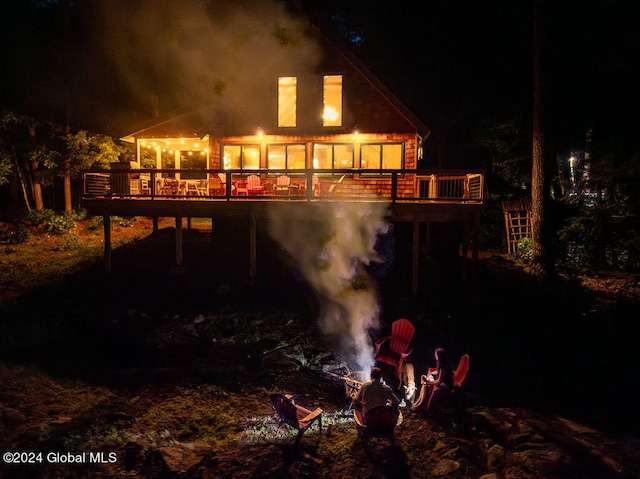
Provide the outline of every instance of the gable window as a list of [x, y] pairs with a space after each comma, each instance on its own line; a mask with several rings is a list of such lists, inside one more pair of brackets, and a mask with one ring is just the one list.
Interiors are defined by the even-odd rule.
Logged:
[[354, 148], [352, 144], [314, 144], [313, 149], [313, 165], [314, 169], [338, 169], [353, 168], [354, 162]]
[[280, 77], [278, 80], [278, 127], [296, 127], [296, 111], [297, 89], [297, 77]]
[[260, 168], [260, 145], [223, 145], [222, 147], [223, 169], [255, 170]]
[[403, 156], [404, 145], [401, 143], [383, 143], [381, 144], [362, 144], [360, 152], [360, 167], [363, 169], [378, 169], [382, 170], [389, 169], [403, 169]]
[[327, 127], [334, 126], [342, 126], [342, 75], [326, 75], [323, 80], [323, 126]]
[[288, 169], [304, 169], [306, 164], [306, 150], [304, 144], [292, 144], [288, 145], [268, 145], [267, 156], [267, 167], [270, 169], [279, 169], [283, 170]]

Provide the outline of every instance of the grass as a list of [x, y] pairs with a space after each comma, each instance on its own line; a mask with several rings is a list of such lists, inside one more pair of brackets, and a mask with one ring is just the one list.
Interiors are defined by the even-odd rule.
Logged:
[[[90, 218], [78, 222], [74, 228], [59, 234], [51, 233], [42, 233], [34, 235], [23, 244], [0, 244], [0, 303], [15, 298], [16, 296], [74, 274], [93, 264], [99, 263], [103, 260], [104, 250], [103, 230], [100, 219]], [[147, 237], [152, 231], [152, 224], [150, 219], [138, 217], [132, 220], [113, 221], [111, 234], [112, 250]], [[159, 227], [166, 227], [173, 223], [171, 219], [163, 219]]]

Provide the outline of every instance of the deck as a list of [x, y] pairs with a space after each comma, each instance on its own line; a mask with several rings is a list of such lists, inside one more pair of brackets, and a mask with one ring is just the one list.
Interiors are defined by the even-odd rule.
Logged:
[[[307, 205], [329, 202], [385, 202], [389, 204], [389, 214], [392, 221], [458, 222], [478, 222], [484, 209], [484, 175], [478, 171], [442, 170], [290, 170], [286, 171], [272, 170], [233, 171], [225, 170], [169, 170], [141, 169], [89, 171], [83, 173], [83, 205], [91, 214], [131, 216], [167, 217], [239, 217], [251, 213], [260, 217], [276, 204], [303, 209]], [[259, 184], [255, 185], [248, 181], [249, 176], [258, 177]]]
[[462, 245], [463, 270], [470, 248], [474, 265], [478, 257], [477, 240], [481, 215], [484, 211], [484, 174], [477, 171], [442, 170], [436, 171], [410, 170], [253, 170], [249, 171], [207, 170], [113, 169], [83, 172], [83, 205], [91, 214], [104, 216], [105, 270], [111, 270], [110, 216], [141, 216], [152, 217], [156, 226], [159, 217], [174, 217], [176, 226], [176, 264], [181, 266], [183, 253], [182, 218], [234, 218], [248, 220], [250, 225], [249, 270], [250, 282], [256, 278], [256, 220], [268, 217], [275, 209], [297, 221], [314, 221], [318, 216], [317, 208], [332, 203], [387, 203], [387, 217], [394, 222], [408, 222], [413, 224], [412, 267], [412, 294], [417, 296], [418, 288], [420, 243], [420, 223], [457, 223], [465, 233]]

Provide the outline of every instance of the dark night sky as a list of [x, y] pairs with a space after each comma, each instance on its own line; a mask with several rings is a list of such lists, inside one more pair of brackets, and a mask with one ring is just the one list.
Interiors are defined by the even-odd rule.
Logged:
[[[324, 30], [331, 30], [352, 41], [349, 47], [435, 132], [446, 132], [463, 123], [486, 117], [528, 114], [531, 107], [531, 1], [493, 0], [424, 0], [412, 1], [370, 0], [365, 4], [358, 0], [293, 0], [274, 4], [273, 11], [281, 12], [284, 2], [301, 18], [310, 18]], [[250, 5], [246, 11], [265, 11], [266, 1], [200, 0], [134, 2], [114, 0], [106, 4], [100, 0], [5, 2], [0, 17], [0, 57], [6, 70], [1, 80], [0, 105], [12, 108], [26, 106], [59, 118], [70, 95], [76, 103], [72, 120], [79, 127], [91, 127], [117, 133], [132, 118], [128, 109], [137, 110], [136, 120], [146, 115], [144, 100], [122, 69], [122, 51], [113, 32], [105, 32], [119, 22], [128, 22], [134, 5], [152, 5], [148, 13], [139, 8], [138, 24], [165, 21], [168, 33], [178, 23], [189, 26], [191, 40], [208, 33], [201, 21], [190, 23], [186, 12], [206, 10], [227, 21], [240, 21], [230, 13], [232, 7]], [[588, 127], [635, 132], [637, 120], [640, 42], [632, 12], [633, 2], [620, 0], [566, 0], [548, 3], [544, 20], [548, 112], [555, 126], [579, 137]], [[186, 93], [184, 98], [172, 98], [173, 105], [186, 100]], [[234, 32], [242, 31], [236, 22]], [[145, 39], [143, 28], [138, 39]], [[267, 24], [263, 17], [255, 20]], [[222, 61], [223, 56], [210, 62]], [[155, 78], [169, 78], [159, 74]]]

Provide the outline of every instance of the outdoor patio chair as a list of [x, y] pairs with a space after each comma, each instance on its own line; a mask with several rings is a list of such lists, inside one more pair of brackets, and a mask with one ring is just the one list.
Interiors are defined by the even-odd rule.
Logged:
[[320, 433], [322, 433], [322, 415], [323, 411], [321, 408], [317, 408], [312, 411], [301, 406], [295, 403], [293, 396], [289, 394], [275, 393], [270, 396], [271, 402], [277, 414], [280, 418], [279, 426], [276, 432], [277, 436], [283, 424], [287, 424], [297, 430], [296, 443], [299, 442], [304, 433], [314, 422], [318, 422]]
[[469, 370], [469, 354], [464, 354], [461, 358], [458, 366], [453, 373], [453, 384], [450, 386], [432, 386], [426, 408], [426, 412], [429, 410], [432, 400], [437, 392], [453, 393], [462, 386], [463, 383]]
[[250, 175], [247, 179], [247, 189], [248, 195], [263, 195], [265, 192], [265, 185], [262, 184], [259, 175]]
[[177, 179], [173, 178], [164, 178], [160, 180], [162, 181], [161, 186], [159, 193], [162, 195], [177, 195], [178, 191], [179, 183]]
[[415, 332], [415, 328], [409, 320], [403, 318], [397, 320], [392, 323], [392, 328], [391, 335], [384, 338], [376, 344], [375, 360], [395, 367], [396, 378], [401, 379], [402, 368], [406, 359], [412, 351], [411, 342]]
[[[224, 173], [218, 173], [218, 177], [220, 181], [220, 188], [222, 191], [222, 196], [226, 196], [227, 188], [227, 175]], [[234, 195], [236, 191], [236, 185], [232, 184], [231, 187], [231, 194]]]
[[277, 178], [276, 183], [275, 190], [275, 194], [279, 196], [288, 196], [290, 187], [291, 181], [290, 177], [286, 175], [282, 175]]
[[371, 409], [364, 414], [357, 410], [354, 411], [354, 420], [356, 427], [357, 434], [366, 446], [369, 438], [386, 438], [390, 440], [392, 445], [394, 444], [394, 432], [396, 427], [402, 423], [403, 418], [401, 413], [397, 407], [382, 406], [378, 406]]

